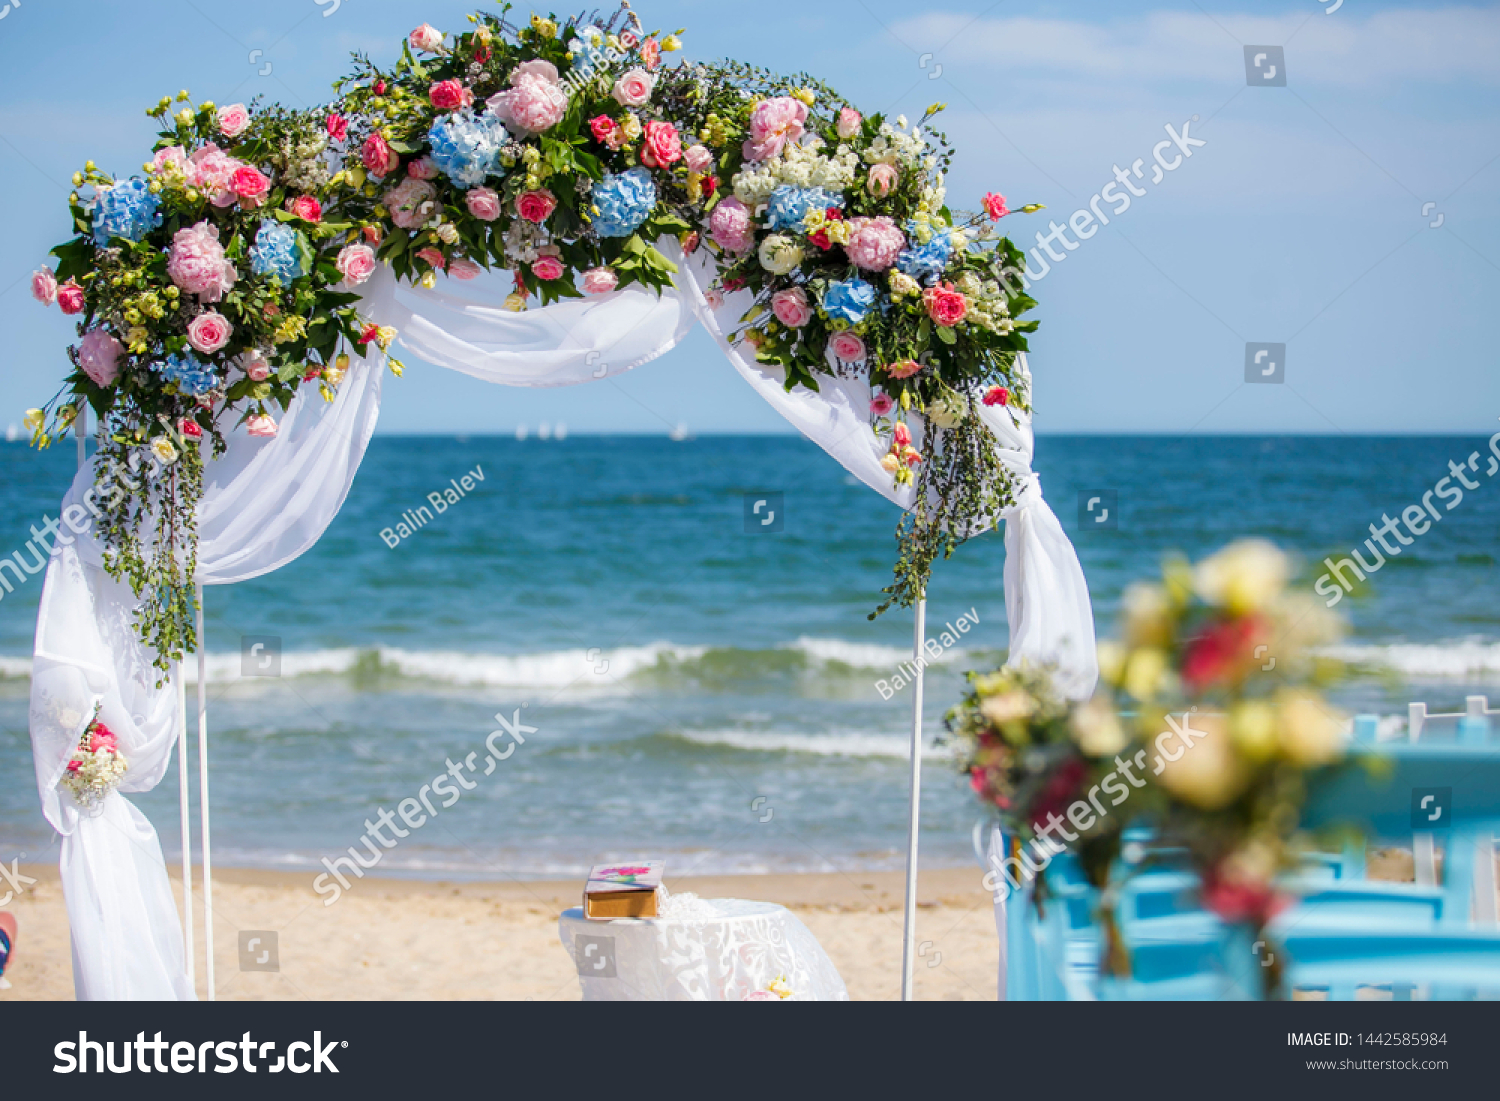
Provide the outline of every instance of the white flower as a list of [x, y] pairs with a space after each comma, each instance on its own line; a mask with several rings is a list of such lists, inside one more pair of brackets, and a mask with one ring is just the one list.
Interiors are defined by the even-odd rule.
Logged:
[[1272, 544], [1264, 540], [1250, 539], [1232, 544], [1201, 562], [1194, 571], [1194, 587], [1201, 598], [1213, 605], [1221, 606], [1235, 614], [1245, 614], [1262, 610], [1283, 591], [1290, 573], [1290, 565], [1285, 555]]
[[164, 436], [159, 436], [152, 440], [150, 445], [152, 453], [157, 460], [164, 465], [170, 465], [178, 459], [179, 455], [177, 450], [168, 437]]
[[790, 237], [780, 234], [771, 234], [762, 241], [758, 253], [761, 265], [774, 275], [785, 275], [797, 268], [803, 260], [802, 248]]
[[450, 223], [444, 223], [437, 228], [437, 236], [444, 242], [448, 244], [452, 244], [457, 242], [459, 238], [459, 232], [456, 226]]

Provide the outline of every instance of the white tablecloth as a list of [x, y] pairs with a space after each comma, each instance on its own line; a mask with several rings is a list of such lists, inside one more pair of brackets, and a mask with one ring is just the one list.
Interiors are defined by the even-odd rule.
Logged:
[[578, 907], [564, 912], [559, 921], [560, 938], [578, 967], [584, 1001], [675, 1000], [739, 1001], [752, 991], [763, 990], [780, 975], [800, 1001], [848, 1001], [847, 989], [833, 964], [804, 923], [782, 906], [763, 902], [721, 899], [701, 900], [668, 909], [689, 916], [666, 916], [654, 919], [620, 919], [608, 922], [587, 921]]

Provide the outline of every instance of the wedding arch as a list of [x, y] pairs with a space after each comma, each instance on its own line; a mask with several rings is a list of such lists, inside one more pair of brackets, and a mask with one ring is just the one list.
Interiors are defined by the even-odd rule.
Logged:
[[[35, 298], [79, 319], [63, 391], [27, 419], [39, 447], [76, 434], [81, 468], [65, 500], [38, 613], [29, 719], [42, 810], [58, 833], [80, 998], [195, 998], [187, 720], [183, 660], [197, 652], [200, 804], [209, 998], [213, 997], [212, 882], [203, 590], [269, 573], [311, 548], [341, 508], [374, 431], [393, 343], [432, 363], [502, 385], [565, 387], [625, 373], [665, 353], [700, 323], [713, 335], [732, 367], [783, 416], [866, 485], [903, 508], [895, 577], [881, 605], [914, 608], [914, 656], [923, 656], [925, 588], [935, 561], [1004, 519], [1010, 659], [1055, 665], [1067, 694], [1086, 698], [1096, 681], [1092, 611], [1080, 563], [1033, 474], [1026, 286], [1017, 249], [997, 229], [1011, 210], [992, 192], [973, 216], [949, 208], [942, 179], [952, 151], [929, 123], [863, 115], [811, 76], [783, 77], [735, 62], [671, 64], [682, 35], [647, 32], [627, 3], [608, 20], [476, 14], [462, 34], [417, 27], [389, 70], [360, 55], [329, 108], [194, 104], [185, 91], [147, 109], [162, 129], [141, 175], [116, 179], [90, 163], [74, 177], [73, 236], [32, 279]], [[122, 794], [153, 789], [166, 775], [174, 746], [178, 754], [186, 924], [178, 919], [155, 828]], [[911, 997], [923, 685], [915, 663], [903, 996]], [[84, 459], [89, 411], [95, 413], [97, 452]]]

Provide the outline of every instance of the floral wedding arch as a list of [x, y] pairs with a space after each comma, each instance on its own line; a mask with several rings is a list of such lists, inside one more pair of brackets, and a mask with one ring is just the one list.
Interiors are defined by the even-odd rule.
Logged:
[[[477, 14], [461, 35], [417, 27], [389, 71], [358, 55], [331, 108], [192, 104], [186, 91], [147, 110], [162, 128], [151, 160], [132, 178], [108, 177], [91, 162], [74, 178], [73, 239], [53, 250], [57, 266], [34, 275], [34, 297], [80, 319], [64, 390], [27, 420], [40, 447], [97, 418], [98, 451], [69, 490], [38, 616], [30, 721], [43, 812], [59, 834], [81, 998], [192, 997], [190, 922], [187, 956], [154, 828], [119, 792], [150, 790], [165, 776], [174, 740], [187, 793], [182, 658], [200, 647], [203, 589], [274, 571], [313, 545], [340, 509], [373, 432], [393, 342], [435, 364], [508, 386], [569, 386], [628, 371], [670, 350], [697, 323], [710, 330], [734, 368], [773, 406], [863, 482], [904, 508], [895, 577], [880, 608], [920, 605], [932, 566], [966, 538], [1006, 521], [1005, 589], [1012, 658], [1055, 664], [1069, 695], [1088, 696], [1096, 678], [1092, 613], [1079, 561], [1032, 473], [1028, 298], [1017, 250], [996, 226], [1010, 211], [997, 193], [968, 217], [948, 208], [942, 179], [952, 153], [928, 123], [863, 115], [806, 74], [788, 79], [734, 62], [669, 64], [682, 34], [648, 33], [626, 4], [609, 21]], [[102, 792], [72, 798], [93, 746], [112, 757]], [[207, 870], [206, 723], [200, 677], [200, 740]]]

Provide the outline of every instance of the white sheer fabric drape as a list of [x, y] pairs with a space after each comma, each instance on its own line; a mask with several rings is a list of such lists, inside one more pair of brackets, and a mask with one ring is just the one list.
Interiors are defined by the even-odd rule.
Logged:
[[[30, 723], [37, 783], [46, 819], [62, 837], [60, 867], [72, 935], [75, 990], [80, 1000], [192, 999], [185, 975], [182, 932], [156, 831], [123, 793], [151, 791], [166, 773], [180, 726], [174, 684], [156, 688], [157, 672], [134, 632], [132, 614], [136, 602], [128, 586], [111, 580], [101, 568], [101, 546], [91, 532], [75, 536], [65, 527], [54, 545], [41, 597], [31, 683]], [[355, 359], [334, 403], [325, 403], [314, 388], [304, 388], [288, 410], [274, 440], [235, 434], [223, 459], [207, 463], [199, 520], [199, 580], [205, 585], [229, 584], [274, 570], [309, 549], [338, 514], [379, 416], [383, 355]], [[130, 767], [118, 792], [109, 795], [95, 814], [82, 810], [57, 784], [97, 703], [102, 721], [116, 733]], [[63, 504], [63, 516], [83, 517], [84, 494], [94, 482], [91, 464], [82, 468]]]

